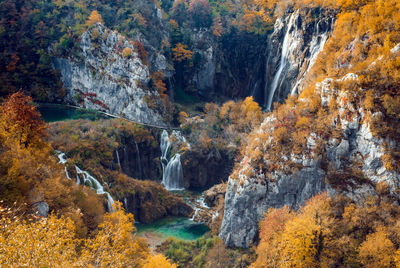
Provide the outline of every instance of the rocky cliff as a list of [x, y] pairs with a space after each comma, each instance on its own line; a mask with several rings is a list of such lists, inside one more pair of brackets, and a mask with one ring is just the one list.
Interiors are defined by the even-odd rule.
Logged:
[[[289, 158], [286, 154], [279, 160], [277, 167], [274, 171], [267, 173], [256, 167], [250, 156], [245, 156], [241, 163], [237, 178], [229, 178], [225, 199], [225, 204], [223, 220], [219, 235], [228, 246], [247, 247], [257, 238], [258, 223], [269, 207], [281, 207], [285, 205], [295, 209], [302, 205], [309, 198], [326, 190], [331, 194], [339, 193], [344, 194], [356, 201], [360, 200], [360, 195], [374, 194], [374, 186], [378, 183], [383, 182], [390, 186], [392, 194], [396, 194], [395, 190], [400, 186], [400, 174], [386, 169], [383, 159], [385, 151], [385, 144], [394, 149], [398, 146], [395, 141], [376, 137], [372, 134], [369, 122], [369, 118], [380, 117], [379, 113], [372, 114], [364, 109], [357, 106], [348, 100], [352, 98], [356, 98], [356, 94], [334, 89], [333, 83], [347, 83], [357, 79], [357, 75], [349, 74], [341, 79], [327, 79], [316, 85], [316, 92], [320, 95], [321, 105], [326, 107], [333, 97], [338, 104], [338, 112], [331, 121], [332, 128], [339, 131], [339, 135], [325, 139], [316, 133], [311, 133], [307, 140], [307, 150], [299, 154], [292, 152]], [[265, 121], [257, 132], [266, 133], [275, 126], [274, 121], [277, 119], [270, 116]], [[287, 172], [289, 161], [296, 164], [298, 168], [292, 172]], [[267, 165], [270, 159], [266, 158], [263, 163]], [[322, 151], [316, 150], [322, 144]], [[274, 138], [268, 138], [266, 144]]]
[[[61, 71], [63, 85], [67, 89], [66, 102], [86, 108], [104, 111], [115, 115], [122, 116], [137, 122], [158, 125], [165, 125], [159, 112], [152, 110], [147, 104], [145, 100], [147, 96], [158, 96], [157, 92], [149, 89], [147, 85], [150, 79], [150, 75], [148, 66], [144, 64], [141, 58], [135, 50], [133, 43], [121, 35], [107, 28], [99, 23], [82, 35], [79, 49], [74, 55], [67, 58], [56, 58], [53, 63], [55, 68]], [[161, 57], [158, 61], [166, 60]], [[160, 66], [167, 65], [160, 62]]]
[[257, 93], [257, 99], [263, 98], [262, 102], [267, 109], [271, 109], [273, 103], [277, 101], [280, 102], [285, 99], [290, 94], [294, 94], [302, 90], [305, 82], [304, 78], [315, 62], [319, 53], [321, 52], [328, 38], [334, 23], [334, 15], [326, 11], [319, 9], [301, 9], [296, 11], [289, 10], [283, 17], [277, 19], [274, 26], [274, 31], [269, 37], [268, 42], [266, 66], [263, 91]]

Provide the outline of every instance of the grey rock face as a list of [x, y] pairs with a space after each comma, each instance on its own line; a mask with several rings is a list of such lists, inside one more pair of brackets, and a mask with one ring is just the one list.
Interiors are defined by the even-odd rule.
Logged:
[[48, 215], [49, 210], [49, 206], [46, 202], [42, 201], [43, 202], [40, 202], [35, 205], [36, 209], [38, 215], [42, 217], [47, 217]]
[[[58, 58], [54, 60], [54, 68], [61, 70], [62, 80], [67, 91], [66, 102], [86, 108], [104, 111], [115, 115], [122, 116], [135, 121], [142, 123], [161, 125], [165, 125], [162, 120], [162, 116], [157, 112], [149, 108], [143, 97], [151, 95], [158, 99], [158, 93], [146, 90], [144, 86], [149, 82], [149, 71], [147, 66], [142, 63], [133, 46], [127, 39], [98, 23], [95, 27], [82, 35], [80, 47], [79, 56], [75, 56], [68, 59]], [[122, 55], [125, 48], [132, 50], [132, 55], [128, 56]], [[159, 59], [160, 65], [162, 65], [162, 59]]]
[[[211, 33], [205, 29], [201, 29], [193, 34], [193, 42], [199, 46], [194, 50], [195, 55], [197, 53], [202, 60], [202, 64], [198, 71], [196, 71], [193, 77], [192, 82], [194, 87], [198, 89], [201, 95], [207, 95], [207, 91], [214, 89], [214, 82], [216, 71], [216, 45]], [[199, 44], [203, 44], [200, 47]]]
[[[253, 170], [253, 177], [248, 177], [240, 172], [237, 180], [229, 179], [225, 199], [225, 206], [223, 220], [219, 236], [224, 240], [225, 244], [231, 247], [248, 247], [257, 234], [258, 224], [265, 212], [271, 207], [278, 208], [286, 205], [292, 208], [296, 209], [311, 197], [323, 191], [327, 191], [332, 195], [336, 193], [342, 193], [356, 201], [361, 197], [374, 193], [374, 184], [385, 181], [390, 187], [391, 193], [395, 195], [395, 189], [400, 186], [400, 174], [385, 169], [382, 159], [384, 152], [383, 144], [387, 143], [393, 148], [399, 146], [391, 140], [374, 137], [368, 124], [367, 113], [362, 108], [358, 109], [350, 102], [345, 102], [348, 92], [336, 92], [329, 86], [332, 79], [317, 84], [317, 90], [321, 95], [321, 105], [327, 105], [327, 99], [336, 98], [339, 112], [336, 119], [332, 123], [335, 128], [341, 130], [343, 139], [339, 140], [334, 138], [324, 142], [325, 146], [325, 154], [327, 162], [336, 173], [340, 174], [350, 167], [359, 167], [363, 178], [352, 179], [345, 184], [327, 176], [330, 169], [322, 170], [321, 161], [315, 160], [318, 156], [314, 156], [310, 159], [309, 155], [304, 152], [299, 155], [292, 154], [290, 158], [297, 163], [301, 163], [304, 167], [292, 175], [285, 175], [278, 171], [271, 173], [268, 178], [257, 170]], [[308, 149], [313, 150], [317, 140], [322, 141], [315, 133], [311, 133], [307, 141]], [[258, 131], [268, 131], [273, 125], [273, 117], [267, 117]], [[251, 166], [251, 159], [245, 156], [242, 162], [243, 170]], [[356, 75], [347, 75], [337, 82], [353, 79], [357, 79]], [[379, 114], [373, 114], [368, 116], [379, 116]]]
[[326, 189], [324, 177], [325, 173], [320, 169], [316, 167], [314, 168], [306, 168], [290, 176], [282, 174], [276, 174], [273, 182], [262, 183], [256, 179], [249, 179], [242, 186], [238, 180], [229, 179], [225, 197], [225, 208], [223, 220], [219, 236], [223, 239], [226, 245], [230, 247], [248, 247], [258, 232], [258, 223], [266, 211], [271, 207], [281, 207], [285, 205], [295, 209], [302, 205], [306, 200]]
[[271, 35], [268, 41], [268, 53], [266, 67], [264, 93], [264, 104], [269, 110], [273, 102], [285, 100], [288, 94], [294, 94], [302, 91], [305, 82], [305, 77], [315, 62], [318, 55], [322, 50], [334, 23], [334, 15], [328, 13], [317, 9], [303, 9], [287, 14], [283, 17], [277, 20], [274, 26], [274, 31]]

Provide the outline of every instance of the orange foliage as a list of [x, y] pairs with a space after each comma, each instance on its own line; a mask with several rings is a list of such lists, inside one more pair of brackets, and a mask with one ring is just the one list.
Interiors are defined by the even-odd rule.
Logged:
[[95, 11], [92, 11], [86, 22], [86, 25], [91, 26], [92, 26], [97, 23], [99, 23], [104, 24], [103, 20], [101, 16], [98, 12], [99, 11], [93, 10]]
[[182, 44], [183, 43], [179, 43], [174, 47], [176, 48], [172, 48], [174, 60], [180, 62], [186, 60], [191, 60], [193, 55], [193, 52], [187, 49], [187, 46]]
[[129, 47], [125, 47], [127, 48], [124, 48], [122, 52], [124, 57], [130, 57], [133, 53], [132, 49]]
[[139, 57], [143, 63], [147, 65], [148, 64], [147, 57], [148, 59], [148, 55], [144, 46], [141, 41], [137, 39], [136, 41], [135, 39], [134, 45], [139, 56]]

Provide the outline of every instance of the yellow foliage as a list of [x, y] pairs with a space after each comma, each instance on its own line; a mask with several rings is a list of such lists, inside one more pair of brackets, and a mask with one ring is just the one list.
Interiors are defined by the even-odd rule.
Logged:
[[176, 268], [176, 265], [174, 264], [171, 265], [165, 257], [166, 256], [164, 256], [160, 254], [156, 254], [158, 255], [151, 256], [147, 259], [145, 264], [144, 264], [143, 268]]
[[359, 248], [359, 256], [360, 260], [364, 267], [393, 267], [395, 249], [394, 245], [388, 237], [388, 234], [384, 227], [379, 227], [376, 233], [370, 234], [366, 237], [366, 241], [361, 244]]
[[107, 267], [111, 266], [116, 267], [137, 266], [142, 265], [149, 253], [149, 249], [147, 247], [145, 242], [135, 239], [133, 234], [136, 230], [133, 224], [134, 220], [132, 214], [125, 214], [125, 213], [120, 203], [116, 202], [114, 208], [116, 212], [105, 214], [103, 223], [99, 225], [99, 231], [93, 239], [89, 239], [85, 241], [80, 260], [80, 264], [84, 266], [96, 266]]
[[129, 47], [125, 47], [127, 48], [124, 48], [122, 52], [124, 57], [129, 57], [133, 54], [133, 50]]
[[260, 233], [261, 240], [257, 250], [258, 257], [255, 263], [251, 267], [318, 267], [318, 254], [326, 241], [322, 238], [328, 235], [329, 231], [328, 227], [329, 221], [323, 216], [329, 208], [329, 198], [325, 195], [320, 195], [309, 200], [304, 208], [298, 214], [291, 213], [287, 207], [280, 209], [270, 209], [266, 215], [265, 219], [259, 224], [261, 228]]
[[91, 26], [92, 26], [97, 23], [99, 23], [104, 24], [103, 20], [101, 16], [98, 12], [99, 11], [93, 10], [95, 11], [92, 11], [86, 22], [86, 25]]
[[370, 110], [370, 111], [374, 110], [375, 106], [374, 101], [373, 91], [372, 90], [368, 90], [365, 95], [364, 104], [365, 109]]
[[72, 221], [63, 217], [58, 218], [54, 215], [37, 220], [31, 220], [27, 222], [18, 217], [10, 218], [8, 214], [12, 210], [1, 208], [0, 231], [0, 265], [8, 267], [15, 266], [42, 267], [52, 267], [56, 266], [63, 267], [69, 267], [76, 263], [77, 257], [75, 249], [78, 241], [74, 238], [75, 232], [75, 228]]
[[193, 55], [193, 52], [187, 49], [187, 46], [182, 44], [183, 43], [179, 43], [174, 47], [176, 48], [172, 48], [173, 54], [173, 59], [176, 61], [180, 62], [186, 60], [191, 60]]

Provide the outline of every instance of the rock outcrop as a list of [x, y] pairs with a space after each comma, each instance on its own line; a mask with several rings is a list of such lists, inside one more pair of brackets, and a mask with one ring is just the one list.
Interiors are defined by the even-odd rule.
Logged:
[[269, 38], [268, 43], [268, 50], [264, 86], [264, 91], [257, 94], [264, 97], [263, 101], [264, 105], [267, 109], [271, 109], [272, 104], [277, 101], [280, 102], [286, 98], [289, 93], [294, 94], [302, 90], [305, 81], [304, 78], [314, 64], [318, 55], [322, 50], [332, 29], [334, 21], [334, 15], [320, 9], [299, 9], [301, 10], [287, 12], [285, 16], [276, 20], [274, 27], [274, 31]]
[[164, 187], [158, 183], [150, 181], [129, 180], [129, 185], [124, 187], [123, 195], [118, 197], [120, 201], [124, 204], [126, 211], [132, 213], [137, 221], [141, 223], [151, 223], [166, 216], [175, 216], [190, 217], [193, 213], [192, 207], [185, 202], [182, 198], [178, 197], [164, 189]]
[[[380, 116], [377, 114], [370, 114], [362, 108], [357, 107], [347, 100], [351, 93], [343, 91], [337, 92], [331, 86], [333, 79], [327, 79], [317, 85], [317, 91], [321, 96], [321, 105], [328, 105], [329, 99], [335, 98], [338, 105], [338, 116], [332, 122], [333, 127], [340, 130], [342, 139], [330, 137], [326, 142], [315, 133], [311, 133], [307, 141], [307, 146], [312, 152], [318, 142], [324, 144], [324, 149], [322, 155], [311, 155], [304, 154], [290, 156], [291, 160], [302, 166], [298, 171], [288, 174], [278, 170], [268, 174], [264, 174], [251, 166], [251, 159], [246, 157], [242, 160], [238, 178], [229, 179], [225, 197], [225, 204], [223, 220], [219, 235], [229, 247], [248, 247], [257, 237], [258, 223], [262, 218], [264, 213], [271, 207], [278, 208], [285, 205], [291, 208], [296, 209], [311, 197], [327, 190], [332, 195], [338, 193], [344, 194], [355, 201], [363, 199], [359, 197], [374, 193], [374, 187], [378, 182], [383, 182], [390, 186], [391, 193], [396, 194], [396, 190], [400, 185], [400, 174], [386, 169], [383, 163], [383, 158], [385, 151], [384, 144], [389, 144], [392, 149], [398, 146], [394, 141], [373, 136], [367, 118]], [[357, 79], [356, 75], [350, 74], [335, 82], [341, 82]], [[263, 125], [271, 127], [274, 118], [267, 117]], [[245, 170], [252, 167], [254, 175], [248, 176]], [[285, 165], [284, 159], [279, 165]], [[349, 171], [349, 167], [354, 169]]]
[[146, 96], [158, 99], [158, 93], [147, 88], [147, 84], [150, 78], [149, 69], [141, 60], [132, 43], [128, 39], [98, 23], [92, 28], [82, 35], [79, 50], [75, 55], [68, 58], [55, 58], [53, 64], [55, 68], [61, 71], [62, 81], [67, 91], [66, 102], [86, 108], [104, 111], [115, 115], [122, 116], [137, 122], [158, 125], [164, 125], [161, 114], [149, 108], [145, 100]]

